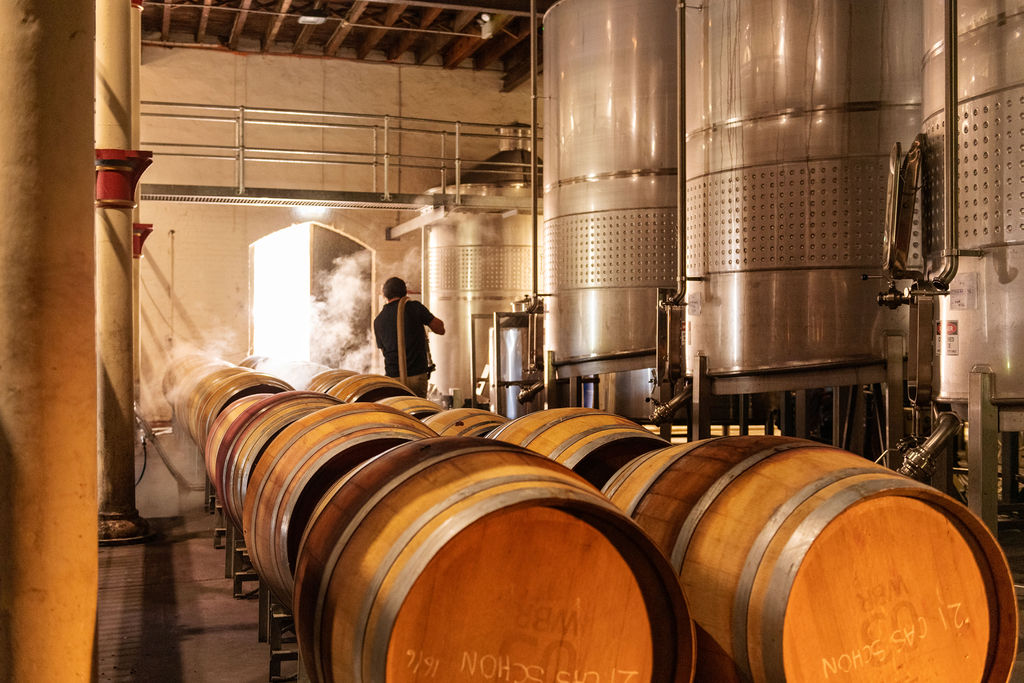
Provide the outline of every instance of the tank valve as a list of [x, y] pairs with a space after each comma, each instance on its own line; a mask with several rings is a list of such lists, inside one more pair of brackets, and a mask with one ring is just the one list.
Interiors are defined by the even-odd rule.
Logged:
[[902, 292], [896, 288], [894, 283], [890, 282], [889, 288], [884, 292], [878, 294], [876, 300], [880, 306], [886, 306], [893, 310], [897, 309], [902, 305], [907, 305], [911, 304], [913, 299], [906, 292]]
[[652, 423], [657, 424], [662, 424], [669, 421], [675, 413], [692, 395], [692, 384], [687, 383], [682, 390], [666, 402], [662, 403], [656, 400], [650, 399], [656, 406], [651, 413], [649, 418]]
[[520, 404], [525, 404], [534, 398], [544, 387], [544, 381], [539, 381], [522, 390], [518, 393], [517, 398]]
[[935, 460], [938, 453], [948, 440], [959, 432], [962, 422], [958, 416], [950, 411], [938, 415], [935, 428], [930, 436], [922, 442], [916, 438], [903, 439], [896, 447], [897, 454], [902, 454], [903, 461], [897, 472], [922, 482], [929, 482], [937, 466]]

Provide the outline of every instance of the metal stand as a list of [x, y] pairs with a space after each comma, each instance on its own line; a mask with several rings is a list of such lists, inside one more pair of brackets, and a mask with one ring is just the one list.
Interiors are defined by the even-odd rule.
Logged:
[[225, 578], [231, 578], [233, 582], [233, 597], [240, 599], [246, 597], [243, 585], [247, 582], [258, 581], [259, 577], [253, 569], [248, 557], [248, 553], [240, 532], [232, 523], [227, 523], [225, 542]]
[[220, 503], [215, 500], [212, 510], [214, 516], [213, 545], [215, 549], [221, 549], [226, 547], [227, 523], [223, 508]]
[[[270, 681], [296, 680], [302, 670], [299, 660], [297, 648], [293, 617], [289, 611], [272, 599], [270, 601], [268, 640], [270, 648], [269, 677]], [[282, 675], [282, 665], [286, 662], [296, 662], [298, 670], [295, 674], [287, 675]]]
[[[996, 534], [999, 526], [1021, 526], [1020, 520], [999, 521], [999, 513], [1024, 512], [1024, 505], [1019, 501], [1017, 474], [1019, 468], [1018, 463], [1019, 433], [1024, 430], [1024, 405], [1000, 403], [994, 399], [994, 374], [989, 366], [979, 365], [973, 368], [970, 374], [968, 394], [968, 426], [967, 453], [968, 483], [967, 495], [969, 508]], [[1000, 435], [1002, 435], [1002, 458], [1000, 458]], [[999, 493], [1000, 478], [1002, 478], [1003, 492]], [[1000, 476], [1000, 460], [1002, 460], [1002, 473]]]
[[[835, 445], [863, 454], [866, 447], [867, 426], [871, 417], [880, 428], [870, 432], [871, 441], [878, 439], [883, 450], [896, 444], [905, 434], [903, 392], [905, 376], [905, 339], [898, 335], [886, 335], [884, 341], [886, 360], [859, 365], [814, 368], [784, 369], [756, 374], [708, 375], [708, 357], [698, 354], [693, 367], [693, 390], [689, 429], [693, 439], [705, 439], [711, 435], [711, 409], [713, 396], [738, 396], [740, 401], [737, 416], [740, 434], [748, 433], [748, 402], [752, 394], [778, 395], [777, 422], [769, 410], [765, 422], [765, 434], [778, 433], [806, 438], [811, 434], [810, 390], [828, 388], [832, 391], [832, 431], [821, 436]], [[730, 433], [729, 425], [723, 425], [723, 434]]]

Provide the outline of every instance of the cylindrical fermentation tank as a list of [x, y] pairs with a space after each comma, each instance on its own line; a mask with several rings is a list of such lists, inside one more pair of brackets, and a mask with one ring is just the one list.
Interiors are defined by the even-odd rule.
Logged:
[[[532, 223], [530, 214], [512, 211], [502, 213], [467, 210], [451, 213], [426, 228], [428, 308], [446, 324], [445, 336], [431, 336], [431, 354], [437, 368], [430, 379], [442, 394], [448, 394], [457, 387], [467, 400], [474, 395], [471, 365], [471, 315], [513, 310], [510, 303], [530, 293], [532, 285]], [[499, 131], [504, 135], [501, 152], [462, 175], [462, 194], [529, 197], [529, 138], [519, 134], [524, 129], [509, 127]], [[476, 324], [481, 338], [476, 341], [480, 357], [487, 357], [486, 321]], [[519, 166], [502, 166], [503, 162]]]
[[657, 288], [675, 285], [677, 242], [677, 163], [675, 3], [653, 0], [560, 0], [544, 17], [545, 120], [544, 146], [545, 292], [549, 294], [546, 345], [556, 353], [557, 361], [610, 358], [650, 351], [650, 366], [654, 365]]
[[877, 306], [878, 280], [862, 280], [862, 274], [880, 272], [889, 154], [894, 141], [910, 145], [920, 124], [921, 4], [903, 0], [708, 0], [701, 11], [687, 10], [687, 275], [690, 279], [687, 300], [687, 365], [692, 369], [697, 352], [707, 355], [710, 373], [755, 374], [765, 370], [853, 365], [882, 360], [884, 332], [902, 330], [901, 313]]
[[[980, 250], [981, 256], [960, 256], [958, 273], [951, 283], [949, 296], [940, 297], [936, 342], [939, 356], [939, 400], [960, 403], [967, 402], [970, 371], [977, 364], [989, 365], [995, 374], [994, 391], [998, 399], [1024, 399], [1024, 377], [1018, 365], [1024, 357], [1024, 138], [1024, 0], [997, 3], [963, 0], [959, 1], [959, 222], [959, 250]], [[944, 105], [943, 1], [929, 0], [925, 4], [923, 131], [927, 136], [923, 195], [924, 219], [932, 234], [930, 260], [935, 272], [942, 252]]]

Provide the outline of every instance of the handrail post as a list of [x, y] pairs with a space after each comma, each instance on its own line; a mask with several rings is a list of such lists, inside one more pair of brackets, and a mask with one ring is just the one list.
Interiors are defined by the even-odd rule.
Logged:
[[441, 182], [440, 186], [442, 195], [447, 195], [446, 172], [447, 168], [446, 149], [447, 131], [441, 131]]
[[391, 198], [389, 189], [390, 185], [389, 180], [390, 155], [389, 151], [390, 147], [389, 143], [390, 123], [390, 116], [385, 114], [384, 119], [384, 176], [383, 180], [384, 186], [383, 199], [388, 200]]
[[238, 108], [236, 127], [236, 177], [238, 194], [244, 194], [245, 190], [245, 172], [244, 168], [245, 160], [245, 106], [241, 104]]
[[372, 143], [372, 150], [373, 154], [372, 169], [372, 192], [377, 193], [377, 177], [378, 163], [377, 159], [378, 155], [378, 126], [373, 126]]
[[461, 169], [462, 165], [461, 152], [461, 121], [455, 122], [455, 205], [461, 204]]

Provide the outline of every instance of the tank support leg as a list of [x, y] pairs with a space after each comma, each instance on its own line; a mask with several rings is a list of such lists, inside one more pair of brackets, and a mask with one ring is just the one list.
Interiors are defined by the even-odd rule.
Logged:
[[[885, 340], [886, 366], [885, 395], [886, 414], [885, 425], [885, 442], [882, 446], [882, 450], [891, 449], [905, 436], [903, 413], [904, 409], [903, 388], [905, 376], [904, 365], [904, 338], [899, 335], [886, 335]], [[901, 463], [885, 464], [891, 468], [897, 468]]]
[[692, 397], [691, 422], [691, 428], [688, 440], [691, 441], [709, 438], [711, 430], [711, 380], [707, 373], [708, 367], [707, 357], [701, 354], [697, 356], [696, 366], [693, 370], [694, 386]]
[[992, 371], [986, 366], [976, 366], [970, 373], [968, 400], [968, 420], [969, 424], [967, 450], [968, 482], [968, 506], [995, 535], [997, 531], [998, 513], [997, 487], [998, 483], [998, 409], [992, 404]]

